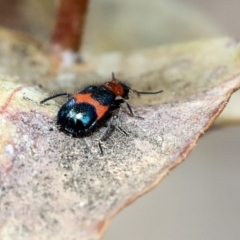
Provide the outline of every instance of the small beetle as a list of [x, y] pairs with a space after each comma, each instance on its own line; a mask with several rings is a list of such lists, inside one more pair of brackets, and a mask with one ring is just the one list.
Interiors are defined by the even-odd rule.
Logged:
[[[121, 104], [125, 103], [129, 111], [133, 117], [142, 118], [134, 114], [131, 107], [127, 101], [129, 98], [129, 93], [132, 92], [138, 95], [145, 94], [158, 94], [164, 91], [161, 90], [154, 92], [141, 92], [132, 89], [128, 86], [121, 82], [115, 78], [114, 73], [112, 73], [112, 80], [101, 85], [91, 85], [73, 95], [66, 93], [59, 93], [44, 99], [39, 103], [42, 104], [54, 98], [61, 96], [67, 96], [68, 100], [65, 104], [62, 105], [58, 112], [57, 117], [57, 125], [63, 130], [75, 136], [80, 137], [85, 135], [94, 128], [94, 126], [108, 114], [117, 109], [121, 109]], [[113, 116], [112, 116], [106, 129], [100, 138], [99, 143], [99, 147], [102, 155], [103, 153], [101, 143], [105, 138], [113, 124]], [[120, 127], [118, 127], [121, 131], [125, 133]]]

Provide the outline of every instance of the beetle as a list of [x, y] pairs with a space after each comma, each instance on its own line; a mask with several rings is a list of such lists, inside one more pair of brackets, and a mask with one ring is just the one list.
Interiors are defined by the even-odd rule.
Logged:
[[[56, 94], [46, 98], [39, 103], [42, 104], [54, 98], [62, 96], [67, 96], [67, 102], [62, 105], [59, 110], [57, 116], [57, 125], [63, 130], [73, 135], [73, 136], [82, 137], [91, 131], [95, 127], [97, 123], [101, 122], [109, 113], [111, 115], [108, 125], [106, 129], [101, 136], [98, 144], [102, 155], [103, 153], [101, 143], [106, 137], [109, 131], [113, 125], [113, 121], [114, 117], [112, 114], [113, 111], [119, 109], [119, 119], [121, 114], [121, 105], [125, 103], [132, 117], [142, 118], [143, 117], [134, 114], [131, 107], [127, 101], [130, 92], [137, 94], [139, 96], [142, 94], [158, 94], [164, 91], [162, 90], [154, 92], [141, 92], [133, 89], [128, 86], [115, 78], [114, 73], [112, 73], [112, 77], [111, 81], [106, 82], [100, 85], [92, 85], [88, 86], [81, 91], [76, 93], [72, 95], [65, 92]], [[125, 133], [120, 127], [118, 127], [121, 131]]]

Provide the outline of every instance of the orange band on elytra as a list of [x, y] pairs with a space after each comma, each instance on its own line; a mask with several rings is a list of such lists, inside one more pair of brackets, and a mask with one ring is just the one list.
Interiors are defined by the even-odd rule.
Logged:
[[85, 94], [79, 93], [76, 94], [72, 96], [76, 99], [76, 102], [77, 104], [82, 103], [87, 103], [95, 107], [97, 116], [97, 120], [101, 119], [108, 110], [109, 108], [109, 106], [104, 106], [99, 103], [100, 102], [92, 98], [92, 93], [87, 93]]

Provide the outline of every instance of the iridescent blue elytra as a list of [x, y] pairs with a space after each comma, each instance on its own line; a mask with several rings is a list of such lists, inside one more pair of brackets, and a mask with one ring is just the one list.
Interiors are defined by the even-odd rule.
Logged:
[[82, 103], [78, 104], [76, 103], [76, 99], [72, 98], [74, 99], [71, 99], [61, 107], [58, 113], [57, 118], [57, 125], [61, 126], [64, 129], [68, 132], [72, 134], [81, 136], [81, 135], [85, 134], [87, 128], [88, 131], [89, 130], [93, 127], [95, 122], [96, 122], [97, 116], [95, 109], [93, 106], [87, 103]]

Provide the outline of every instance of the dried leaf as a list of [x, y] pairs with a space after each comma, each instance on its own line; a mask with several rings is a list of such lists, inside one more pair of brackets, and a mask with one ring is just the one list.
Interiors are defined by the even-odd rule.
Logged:
[[195, 145], [198, 139], [210, 126], [226, 105], [232, 93], [240, 87], [240, 76], [239, 43], [232, 39], [219, 39], [221, 40], [203, 41], [136, 52], [128, 55], [109, 55], [94, 57], [84, 65], [60, 74], [52, 83], [61, 86], [63, 77], [70, 76], [69, 88], [75, 83], [79, 83], [84, 78], [94, 81], [96, 77], [103, 78], [112, 71], [116, 71], [117, 75], [131, 79], [133, 87], [140, 90], [155, 90], [160, 88], [165, 90], [164, 94], [143, 101], [151, 101], [153, 106], [143, 106], [139, 99], [134, 99], [142, 107], [134, 107], [135, 112], [145, 117], [144, 120], [132, 118], [126, 112], [124, 116], [122, 128], [129, 133], [129, 137], [122, 135], [119, 131], [114, 131], [105, 143], [104, 156], [100, 156], [97, 144], [104, 127], [98, 129], [91, 135], [81, 139], [73, 138], [57, 130], [54, 120], [58, 107], [53, 101], [42, 107], [23, 99], [24, 95], [37, 101], [43, 97], [39, 90], [15, 83], [9, 82], [9, 78], [4, 78], [1, 82], [1, 94], [0, 107], [1, 117], [0, 126], [2, 134], [1, 145], [0, 172], [0, 233], [1, 239], [98, 239], [104, 232], [110, 219], [119, 211], [140, 196], [152, 188], [174, 167], [183, 161]]

